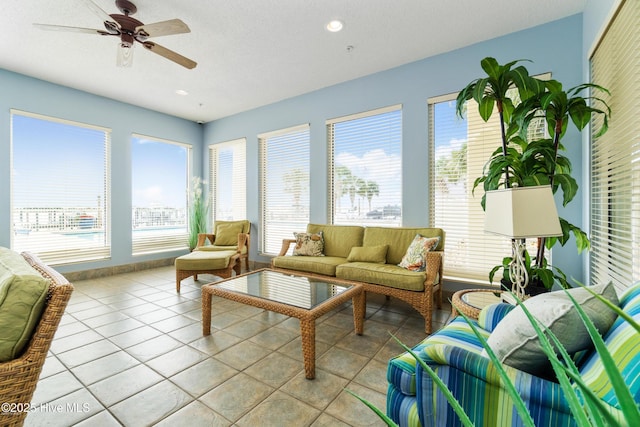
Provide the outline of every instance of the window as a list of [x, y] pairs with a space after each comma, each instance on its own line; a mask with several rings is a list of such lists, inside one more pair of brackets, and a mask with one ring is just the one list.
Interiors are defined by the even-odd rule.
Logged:
[[261, 179], [261, 223], [262, 237], [260, 247], [261, 253], [273, 255], [279, 252], [284, 238], [293, 238], [292, 232], [306, 230], [306, 226], [309, 221], [310, 155], [310, 137], [308, 124], [259, 135], [261, 167], [260, 175]]
[[[503, 257], [511, 255], [511, 241], [503, 237], [484, 233], [484, 213], [480, 201], [484, 193], [482, 186], [478, 186], [472, 194], [473, 184], [476, 178], [482, 175], [483, 168], [501, 141], [499, 115], [494, 113], [488, 122], [484, 122], [478, 112], [477, 104], [473, 101], [467, 101], [465, 118], [456, 117], [456, 93], [428, 100], [429, 114], [430, 166], [431, 176], [430, 180], [431, 216], [432, 226], [446, 229], [444, 270], [447, 277], [460, 280], [487, 283], [489, 273], [493, 267], [501, 263]], [[528, 131], [533, 138], [537, 132], [541, 138], [546, 130], [541, 121], [531, 123]], [[535, 253], [537, 242], [535, 238], [527, 241], [530, 253]], [[494, 284], [499, 284], [500, 270], [494, 278]], [[537, 78], [550, 78], [549, 74]]]
[[327, 121], [330, 156], [329, 172], [331, 200], [330, 204], [332, 224], [347, 224], [397, 226], [402, 225], [402, 181], [401, 158], [402, 134], [402, 115], [401, 106], [393, 106], [369, 112], [335, 119]]
[[[591, 81], [608, 89], [612, 95], [597, 93], [614, 109], [610, 119], [608, 132], [598, 138], [592, 137], [591, 148], [591, 211], [590, 234], [592, 249], [590, 253], [590, 282], [595, 283], [613, 282], [620, 292], [640, 279], [640, 189], [640, 122], [637, 117], [640, 112], [640, 57], [637, 53], [640, 42], [640, 1], [624, 1], [591, 57]], [[594, 116], [591, 129], [595, 133], [602, 126], [602, 117]]]
[[184, 249], [188, 247], [188, 230], [187, 197], [189, 186], [189, 169], [190, 147], [184, 144], [133, 134], [132, 141], [132, 233], [133, 255], [165, 251], [175, 249]]
[[211, 212], [213, 220], [241, 220], [246, 219], [246, 139], [240, 139], [210, 146], [209, 150], [210, 168], [210, 200], [212, 201]]
[[109, 213], [110, 197], [109, 190], [109, 166], [110, 133], [109, 129], [12, 110], [11, 115], [12, 172], [11, 177], [11, 215], [12, 227], [11, 248], [17, 251], [29, 251], [35, 253], [45, 262], [53, 265], [74, 262], [110, 258]]

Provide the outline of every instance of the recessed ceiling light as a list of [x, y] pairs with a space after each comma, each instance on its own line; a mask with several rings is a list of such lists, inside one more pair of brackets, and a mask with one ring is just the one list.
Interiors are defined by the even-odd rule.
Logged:
[[186, 90], [179, 89], [174, 92], [178, 95], [185, 96], [189, 94]]
[[338, 32], [342, 30], [344, 25], [342, 21], [338, 20], [332, 20], [326, 25], [326, 29], [331, 32]]

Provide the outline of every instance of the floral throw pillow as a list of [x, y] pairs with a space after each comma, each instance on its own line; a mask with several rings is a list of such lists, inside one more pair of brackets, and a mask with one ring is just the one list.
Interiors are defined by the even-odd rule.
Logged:
[[425, 237], [419, 234], [417, 234], [407, 250], [401, 261], [398, 265], [399, 266], [411, 271], [425, 271], [426, 267], [426, 253], [434, 249], [438, 246], [440, 238], [438, 237]]
[[324, 256], [323, 252], [324, 250], [324, 242], [322, 232], [314, 233], [300, 233], [294, 232], [296, 243], [293, 252], [293, 256]]

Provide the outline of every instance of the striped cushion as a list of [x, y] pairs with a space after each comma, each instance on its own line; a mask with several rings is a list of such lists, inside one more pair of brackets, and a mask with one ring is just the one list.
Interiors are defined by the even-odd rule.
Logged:
[[[604, 337], [605, 344], [621, 372], [626, 383], [630, 388], [636, 402], [640, 402], [640, 336], [630, 324], [619, 316]], [[581, 376], [592, 390], [607, 403], [619, 409], [619, 403], [614, 393], [610, 382], [605, 372], [601, 359], [597, 353], [593, 352], [580, 368]], [[640, 322], [640, 282], [637, 282], [620, 297], [620, 306], [626, 314], [631, 315], [636, 322]]]
[[488, 306], [482, 309], [479, 316], [478, 323], [480, 327], [490, 332], [494, 329], [497, 325], [509, 312], [515, 308], [515, 306], [510, 304], [504, 303], [496, 303]]

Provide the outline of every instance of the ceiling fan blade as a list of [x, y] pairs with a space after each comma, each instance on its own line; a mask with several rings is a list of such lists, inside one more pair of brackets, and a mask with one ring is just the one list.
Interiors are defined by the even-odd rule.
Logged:
[[145, 48], [178, 64], [186, 68], [191, 69], [195, 68], [197, 64], [196, 62], [177, 53], [155, 43], [147, 41], [141, 43]]
[[138, 33], [142, 31], [149, 37], [154, 37], [185, 33], [189, 33], [190, 31], [189, 27], [182, 21], [178, 19], [169, 20], [155, 23], [142, 25], [138, 27], [136, 27], [135, 32]]
[[86, 28], [77, 27], [54, 25], [33, 23], [34, 26], [43, 30], [50, 31], [61, 31], [72, 32], [94, 34], [107, 35], [111, 34], [103, 30], [101, 30]]
[[120, 24], [116, 21], [105, 11], [96, 3], [92, 0], [83, 0], [87, 7], [99, 17], [102, 21], [106, 22], [110, 22], [114, 23], [117, 28], [121, 29]]

